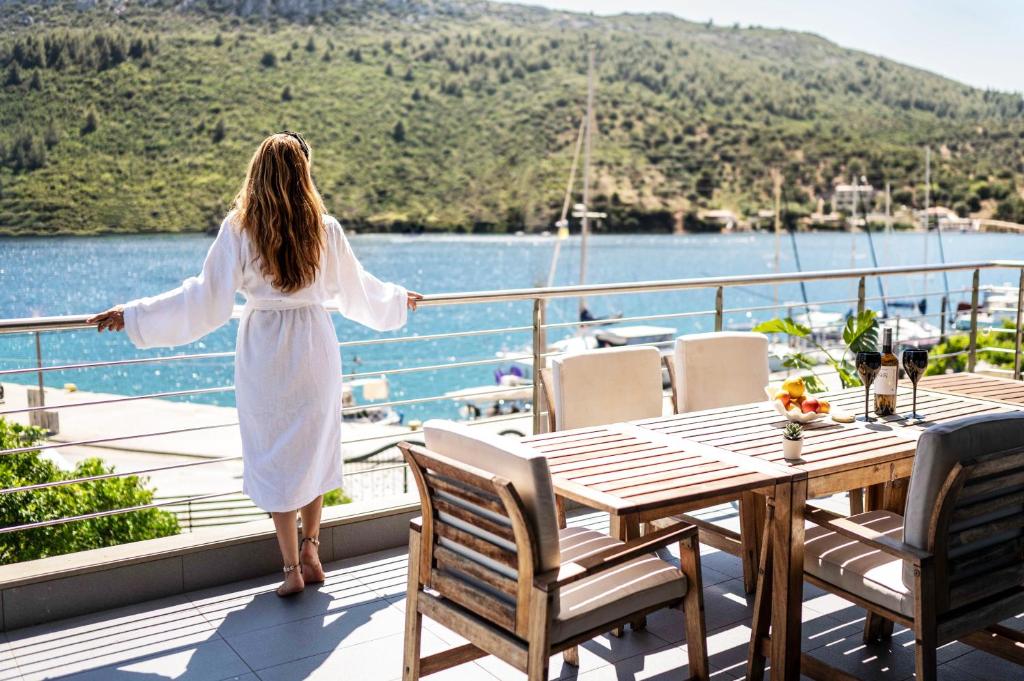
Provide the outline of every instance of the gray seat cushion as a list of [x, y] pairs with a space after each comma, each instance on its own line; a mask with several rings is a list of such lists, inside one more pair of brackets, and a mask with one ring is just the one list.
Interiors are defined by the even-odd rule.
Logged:
[[[905, 586], [901, 577], [902, 560], [867, 546], [855, 540], [808, 522], [805, 533], [805, 553], [804, 566], [806, 572], [828, 583], [833, 584], [868, 601], [911, 617], [914, 611], [914, 598], [912, 589]], [[873, 511], [852, 516], [849, 520], [883, 534], [896, 541], [902, 541], [903, 517], [887, 511]]]
[[[642, 610], [675, 600], [681, 600], [687, 592], [687, 580], [680, 570], [653, 554], [649, 554], [566, 586], [560, 590], [552, 632], [552, 642], [559, 642], [620, 619]], [[560, 551], [564, 564], [623, 543], [615, 539], [596, 531], [573, 527], [560, 530]]]
[[[1024, 412], [1007, 413], [969, 417], [931, 426], [919, 438], [908, 494], [905, 530], [907, 544], [927, 551], [928, 531], [932, 513], [945, 480], [956, 463], [964, 459], [1024, 446]], [[903, 583], [909, 587], [913, 585], [913, 568], [908, 564], [903, 567]]]

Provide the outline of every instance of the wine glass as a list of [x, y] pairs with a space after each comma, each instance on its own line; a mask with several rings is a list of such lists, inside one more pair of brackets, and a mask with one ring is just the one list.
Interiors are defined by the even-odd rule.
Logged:
[[877, 352], [858, 352], [856, 358], [856, 368], [865, 388], [865, 409], [863, 417], [858, 416], [856, 420], [867, 422], [872, 422], [876, 420], [869, 413], [869, 393], [871, 384], [877, 375], [881, 367], [881, 353]]
[[918, 383], [921, 377], [924, 373], [928, 364], [928, 353], [926, 349], [905, 349], [902, 354], [902, 362], [904, 371], [913, 384], [913, 405], [912, 412], [908, 417], [910, 420], [923, 421], [925, 417], [917, 412], [916, 405], [916, 396]]

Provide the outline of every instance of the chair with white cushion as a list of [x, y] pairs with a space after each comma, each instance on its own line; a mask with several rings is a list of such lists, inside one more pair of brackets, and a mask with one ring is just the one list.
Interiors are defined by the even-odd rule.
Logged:
[[[744, 332], [711, 332], [677, 337], [674, 355], [664, 359], [672, 387], [673, 403], [676, 413], [682, 413], [763, 401], [765, 397], [764, 389], [769, 381], [768, 339], [764, 334]], [[674, 520], [697, 524], [700, 529], [702, 542], [741, 557], [746, 593], [754, 593], [765, 503], [753, 493], [746, 493], [739, 500], [740, 531], [736, 532], [688, 515], [675, 516]], [[663, 526], [671, 520], [655, 522], [655, 526]]]
[[[905, 517], [884, 510], [843, 517], [808, 504], [805, 540], [805, 578], [810, 582], [914, 631], [917, 681], [930, 681], [936, 678], [936, 648], [955, 639], [1024, 665], [1024, 633], [998, 624], [1024, 611], [1024, 412], [970, 417], [931, 427], [920, 437], [914, 462]], [[817, 660], [803, 668], [818, 668], [827, 676], [827, 666]]]
[[[699, 554], [695, 527], [679, 525], [627, 543], [581, 528], [558, 529], [553, 488], [546, 458], [517, 441], [451, 422], [431, 421], [424, 426], [425, 446], [400, 444], [421, 496], [422, 518], [411, 523], [403, 680], [409, 681], [491, 654], [526, 673], [530, 681], [547, 680], [550, 656], [658, 609], [672, 607], [684, 609], [690, 677], [708, 679], [708, 672]], [[423, 658], [419, 655], [423, 615], [432, 618], [466, 639], [470, 643]], [[681, 570], [657, 557], [653, 552], [678, 541]]]
[[593, 350], [569, 354], [554, 359], [550, 370], [542, 370], [541, 377], [548, 399], [549, 423], [551, 430], [565, 430], [662, 416], [664, 397], [659, 350], [649, 345]]
[[680, 413], [745, 404], [765, 400], [764, 388], [769, 383], [768, 339], [764, 334], [745, 332], [714, 332], [679, 336], [676, 342], [672, 373], [676, 412]]

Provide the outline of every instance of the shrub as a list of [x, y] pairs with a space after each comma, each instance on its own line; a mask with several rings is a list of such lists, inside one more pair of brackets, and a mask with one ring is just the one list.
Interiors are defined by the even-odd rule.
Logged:
[[[157, 508], [137, 511], [0, 535], [0, 565], [176, 534], [179, 530], [175, 515]], [[34, 523], [108, 510], [145, 505], [153, 503], [153, 490], [146, 489], [143, 478], [128, 476], [0, 495], [0, 525], [11, 526]], [[86, 459], [70, 471], [63, 471], [53, 462], [41, 456], [39, 449], [0, 457], [0, 486], [5, 489], [112, 473], [115, 469], [96, 458]], [[31, 447], [43, 440], [43, 432], [37, 428], [10, 423], [0, 417], [0, 449]]]
[[265, 68], [271, 68], [275, 67], [277, 63], [277, 59], [275, 54], [270, 51], [266, 51], [261, 58], [260, 63]]

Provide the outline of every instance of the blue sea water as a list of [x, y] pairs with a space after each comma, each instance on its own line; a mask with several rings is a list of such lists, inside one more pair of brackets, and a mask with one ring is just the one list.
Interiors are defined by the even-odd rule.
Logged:
[[[212, 237], [194, 235], [0, 238], [0, 318], [93, 313], [120, 302], [170, 289], [199, 270]], [[554, 237], [354, 235], [349, 239], [366, 268], [380, 277], [425, 293], [504, 289], [544, 285], [555, 243]], [[588, 283], [607, 283], [772, 272], [776, 242], [772, 234], [741, 234], [595, 236], [590, 241]], [[74, 382], [81, 390], [136, 394], [232, 385], [231, 359], [209, 359], [46, 373], [47, 386]], [[345, 373], [493, 358], [496, 352], [522, 350], [530, 345], [530, 334], [517, 333], [347, 348], [342, 353]], [[233, 350], [237, 322], [233, 321], [194, 344], [176, 349], [137, 351], [122, 334], [69, 331], [42, 334], [44, 364], [55, 365], [174, 354]], [[354, 340], [530, 325], [532, 306], [526, 302], [424, 308], [412, 316], [407, 329], [383, 336], [336, 316], [339, 340]], [[804, 271], [871, 266], [869, 243], [865, 234], [806, 233], [795, 236], [801, 265]], [[622, 312], [628, 316], [714, 309], [714, 290], [595, 297], [587, 301], [596, 315]], [[480, 366], [397, 375], [391, 378], [391, 399], [422, 398], [461, 388], [493, 383], [493, 366]], [[1020, 257], [1024, 252], [1024, 236], [951, 233], [942, 236], [947, 262]], [[937, 235], [899, 234], [873, 236], [879, 265], [919, 264], [938, 261]], [[0, 335], [0, 370], [35, 366], [32, 335]], [[941, 275], [888, 278], [887, 296], [939, 291], [946, 285]], [[770, 305], [775, 294], [772, 286], [725, 289], [725, 309]], [[555, 284], [578, 282], [579, 240], [575, 237], [563, 242]], [[855, 297], [856, 281], [809, 282], [806, 295], [813, 301]], [[402, 406], [407, 419], [457, 415], [456, 406], [449, 401]], [[651, 322], [677, 328], [680, 333], [712, 330], [712, 317], [698, 317]], [[548, 310], [548, 322], [570, 322], [576, 317], [576, 299], [553, 301]], [[769, 318], [773, 313], [727, 312], [726, 326]], [[782, 238], [781, 270], [798, 270], [789, 237]], [[233, 404], [232, 392], [181, 398], [216, 404]], [[983, 272], [983, 283], [1000, 284], [1016, 280], [1014, 272]], [[780, 301], [802, 300], [798, 284], [779, 286]], [[970, 286], [969, 271], [948, 275], [952, 289]], [[35, 374], [4, 376], [2, 380], [35, 383]], [[551, 330], [551, 341], [570, 334], [569, 329]], [[822, 306], [846, 312], [849, 303]], [[878, 295], [877, 284], [869, 281], [868, 295]], [[938, 297], [932, 297], [930, 311], [938, 312]], [[966, 296], [954, 293], [953, 304]]]

